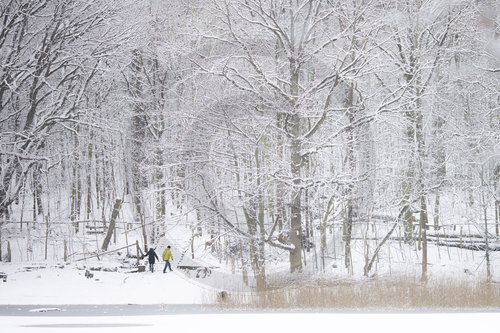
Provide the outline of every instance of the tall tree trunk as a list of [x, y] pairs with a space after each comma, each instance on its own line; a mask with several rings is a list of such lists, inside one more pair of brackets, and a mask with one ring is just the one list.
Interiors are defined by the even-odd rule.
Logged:
[[335, 196], [331, 196], [331, 197], [328, 202], [324, 217], [323, 218], [321, 224], [320, 233], [321, 231], [321, 255], [322, 265], [323, 271], [325, 271], [326, 265], [326, 260], [325, 260], [327, 252], [326, 231], [328, 218], [330, 214], [334, 211], [334, 200]]
[[427, 191], [425, 187], [425, 178], [426, 178], [424, 166], [424, 161], [427, 161], [424, 136], [421, 92], [419, 87], [420, 85], [420, 78], [417, 78], [416, 98], [415, 119], [415, 126], [416, 134], [415, 134], [417, 154], [415, 157], [418, 168], [417, 177], [417, 187], [420, 198], [420, 227], [422, 247], [422, 274], [421, 281], [427, 281], [427, 266], [428, 262], [427, 251], [427, 233], [428, 223], [427, 200]]
[[2, 245], [2, 231], [5, 220], [0, 215], [0, 262], [4, 261], [3, 260]]
[[93, 151], [93, 147], [92, 143], [93, 135], [92, 129], [90, 129], [89, 140], [88, 146], [87, 149], [87, 172], [86, 179], [87, 190], [86, 207], [86, 219], [88, 222], [91, 218], [92, 212], [92, 166]]
[[[138, 216], [141, 227], [142, 234], [144, 243], [144, 250], [148, 252], [148, 242], [146, 228], [145, 217], [143, 211], [143, 206], [141, 202], [140, 195], [138, 195], [134, 190], [134, 194], [133, 194], [136, 212]], [[110, 223], [110, 229], [112, 228], [111, 224], [111, 220]]]
[[261, 281], [260, 276], [259, 243], [257, 240], [257, 223], [258, 225], [257, 217], [257, 213], [256, 209], [257, 203], [252, 199], [247, 198], [250, 202], [247, 207], [244, 207], [243, 210], [245, 218], [247, 225], [248, 232], [251, 238], [250, 237], [249, 243], [250, 257], [252, 269], [259, 288]]
[[421, 280], [426, 282], [427, 278], [427, 266], [428, 262], [427, 251], [427, 227], [428, 223], [426, 199], [425, 195], [422, 195], [420, 204], [421, 208], [420, 215], [420, 228], [421, 232], [422, 250], [422, 273]]
[[484, 222], [485, 232], [484, 239], [485, 237], [485, 256], [487, 271], [487, 282], [491, 282], [492, 278], [491, 271], [490, 257], [489, 248], [489, 238], [488, 225], [487, 206], [488, 206], [485, 195], [485, 191], [487, 191], [486, 184], [484, 178], [485, 176], [484, 167], [483, 165], [481, 172], [481, 194], [483, 209]]
[[156, 172], [155, 174], [156, 178], [157, 191], [156, 196], [156, 213], [157, 219], [163, 219], [166, 213], [165, 188], [166, 185], [164, 180], [163, 165], [163, 157], [161, 149], [157, 149], [155, 153], [155, 157], [156, 165], [155, 164]]
[[[3, 178], [4, 184], [0, 184], [0, 221], [6, 220], [8, 219], [9, 211], [9, 205], [10, 205], [9, 201], [7, 197], [7, 189], [11, 180], [11, 175], [9, 174]], [[6, 170], [7, 173], [10, 170]]]
[[[286, 191], [283, 182], [277, 182], [276, 185], [275, 210], [278, 232], [278, 237], [280, 242], [286, 242], [285, 237], [283, 221], [287, 221], [287, 212], [284, 205], [285, 195]], [[277, 134], [277, 148], [276, 153], [279, 161], [283, 161], [285, 157], [284, 156], [284, 150], [285, 142], [283, 133], [280, 131], [284, 131], [286, 115], [282, 113], [278, 113], [277, 118], [276, 125], [280, 130]]]
[[[290, 272], [302, 271], [302, 218], [301, 214], [302, 206], [301, 174], [302, 164], [302, 160], [301, 151], [302, 147], [301, 130], [301, 117], [298, 109], [297, 102], [299, 91], [300, 66], [296, 58], [289, 59], [290, 82], [291, 108], [289, 116], [288, 124], [290, 139], [290, 166], [292, 181], [290, 219], [290, 242], [294, 249], [290, 251], [289, 259], [290, 263]], [[293, 14], [290, 19], [291, 41], [295, 44], [295, 39], [294, 32], [295, 28]], [[299, 50], [291, 50], [293, 54]]]
[[347, 202], [345, 223], [344, 227], [345, 257], [345, 266], [351, 274], [353, 270], [352, 264], [351, 243], [353, 222], [354, 204], [353, 196], [354, 184], [354, 179], [356, 171], [356, 165], [354, 153], [355, 151], [355, 137], [353, 125], [355, 120], [354, 107], [354, 84], [353, 82], [349, 88], [347, 104], [347, 111], [350, 128], [347, 133], [347, 145], [346, 143], [347, 150], [346, 154], [347, 164], [347, 171], [351, 179], [350, 179], [346, 189], [346, 198]]
[[500, 200], [495, 200], [495, 233], [497, 237], [500, 236], [499, 232], [500, 216]]
[[44, 256], [45, 260], [47, 260], [48, 256], [48, 244], [50, 231], [49, 224], [49, 217], [48, 213], [45, 217], [44, 215], [45, 223], [45, 228], [46, 226], [45, 233], [45, 239]]
[[301, 142], [299, 138], [300, 132], [300, 117], [297, 110], [290, 117], [290, 134], [292, 135], [291, 144], [291, 174], [293, 181], [293, 187], [291, 190], [292, 196], [291, 198], [292, 202], [290, 212], [290, 243], [295, 247], [290, 252], [289, 258], [290, 262], [290, 271], [293, 272], [302, 270], [302, 239], [301, 198], [301, 191], [300, 187], [301, 183], [301, 166], [302, 162], [300, 152], [301, 146]]
[[500, 194], [500, 190], [499, 186], [498, 181], [500, 177], [500, 166], [495, 167], [494, 178], [494, 190], [495, 196], [494, 194], [495, 206], [495, 233], [497, 237], [500, 236], [499, 232], [500, 216], [500, 198], [498, 197]]
[[485, 255], [487, 270], [487, 282], [491, 282], [492, 278], [491, 269], [490, 257], [489, 248], [489, 242], [488, 225], [487, 210], [487, 206], [488, 205], [484, 204], [483, 212], [484, 216], [485, 234]]
[[265, 258], [265, 238], [266, 234], [264, 220], [264, 200], [263, 191], [261, 187], [262, 181], [260, 156], [258, 146], [254, 153], [256, 166], [257, 178], [257, 189], [258, 193], [257, 198], [258, 198], [257, 207], [257, 216], [259, 228], [259, 260], [258, 264], [257, 285], [257, 290], [264, 291], [266, 288], [266, 281]]
[[[80, 202], [79, 200], [80, 196], [79, 192], [80, 188], [79, 182], [80, 184], [79, 163], [79, 156], [77, 151], [74, 155], [72, 169], [71, 190], [71, 194], [70, 205], [71, 203], [70, 212], [70, 219], [73, 224], [75, 229], [75, 233], [78, 234], [80, 230], [80, 226], [77, 220], [79, 218]], [[73, 143], [75, 148], [78, 147], [78, 139], [75, 135]], [[78, 124], [76, 130], [76, 131], [80, 130]]]

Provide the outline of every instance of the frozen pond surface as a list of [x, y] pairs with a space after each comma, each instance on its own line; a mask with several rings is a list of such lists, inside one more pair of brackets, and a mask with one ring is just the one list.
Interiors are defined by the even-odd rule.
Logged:
[[194, 304], [154, 305], [133, 304], [127, 305], [118, 304], [106, 305], [98, 304], [100, 305], [0, 305], [0, 316], [16, 316], [59, 317], [74, 317], [109, 316], [136, 316], [159, 315], [164, 315], [173, 313], [178, 314], [203, 313], [202, 306]]
[[103, 332], [107, 333], [148, 332], [269, 332], [318, 332], [327, 330], [337, 332], [381, 332], [388, 333], [392, 332], [421, 333], [423, 327], [431, 327], [433, 332], [495, 332], [500, 318], [499, 312], [469, 313], [437, 313], [407, 313], [357, 312], [319, 313], [304, 311], [297, 311], [293, 313], [280, 311], [264, 313], [250, 312], [244, 313], [233, 311], [203, 311], [199, 305], [189, 305], [169, 306], [169, 310], [163, 311], [160, 305], [105, 306], [74, 305], [72, 306], [61, 306], [61, 311], [31, 312], [32, 306], [1, 306], [0, 311], [0, 324], [1, 332], [16, 333], [37, 332]]
[[448, 309], [444, 310], [434, 309], [425, 310], [407, 309], [403, 310], [395, 309], [388, 310], [380, 309], [276, 309], [269, 310], [253, 309], [223, 309], [212, 306], [208, 306], [197, 304], [132, 304], [126, 305], [116, 304], [100, 304], [98, 305], [0, 305], [0, 317], [5, 316], [48, 317], [101, 317], [124, 316], [144, 316], [167, 315], [177, 315], [244, 314], [315, 314], [363, 314], [367, 315], [380, 314], [453, 314], [457, 313], [480, 314], [487, 313], [500, 314], [498, 309], [487, 309], [483, 310], [471, 309]]

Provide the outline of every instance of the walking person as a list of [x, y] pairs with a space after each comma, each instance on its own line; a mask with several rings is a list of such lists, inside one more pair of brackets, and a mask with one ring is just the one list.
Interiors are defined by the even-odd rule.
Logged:
[[150, 266], [150, 270], [153, 274], [154, 271], [155, 257], [158, 261], [159, 259], [156, 253], [153, 248], [148, 249], [150, 250], [143, 256], [148, 256], [149, 266]]
[[166, 272], [167, 266], [171, 272], [172, 270], [171, 265], [169, 259], [173, 260], [173, 257], [170, 248], [170, 244], [164, 251], [162, 255], [163, 259], [164, 261], [165, 259], [165, 266], [163, 272], [164, 273]]

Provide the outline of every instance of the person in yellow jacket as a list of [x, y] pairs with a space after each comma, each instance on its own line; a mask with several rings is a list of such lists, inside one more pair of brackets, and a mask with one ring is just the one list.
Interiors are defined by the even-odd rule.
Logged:
[[166, 272], [167, 266], [171, 272], [172, 270], [171, 265], [169, 259], [173, 260], [173, 257], [170, 248], [170, 244], [164, 251], [162, 255], [163, 260], [165, 260], [165, 266], [163, 272], [164, 273]]

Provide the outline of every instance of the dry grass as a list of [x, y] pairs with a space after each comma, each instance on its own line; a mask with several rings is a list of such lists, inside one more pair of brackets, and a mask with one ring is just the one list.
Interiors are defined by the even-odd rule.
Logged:
[[262, 292], [244, 293], [231, 292], [224, 294], [224, 297], [217, 296], [216, 306], [224, 308], [241, 309], [283, 309], [306, 308], [319, 309], [324, 308], [337, 309], [457, 309], [500, 308], [500, 284], [494, 283], [446, 280], [430, 281], [423, 283], [415, 279], [399, 278], [401, 279], [361, 281], [318, 281], [298, 282], [279, 288], [273, 288]]

